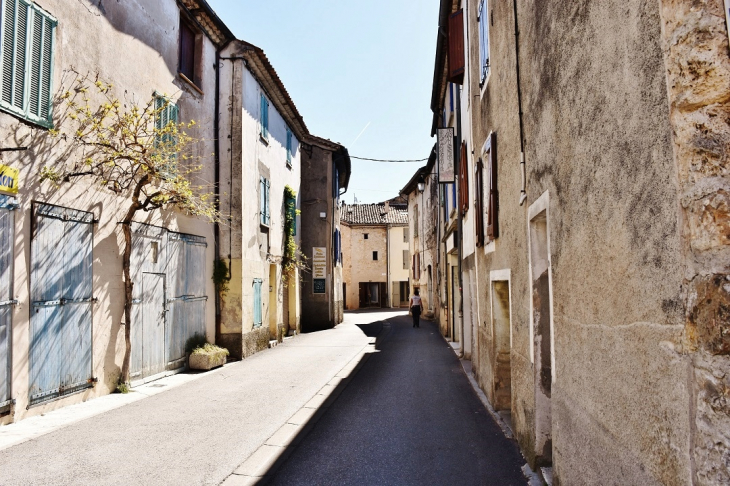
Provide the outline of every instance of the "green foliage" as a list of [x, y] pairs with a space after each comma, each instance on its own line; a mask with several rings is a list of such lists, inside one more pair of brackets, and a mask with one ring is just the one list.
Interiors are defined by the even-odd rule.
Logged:
[[118, 383], [115, 390], [116, 393], [125, 394], [129, 393], [130, 389], [129, 384], [125, 383]]
[[205, 346], [208, 342], [206, 336], [200, 333], [196, 333], [186, 341], [185, 347], [186, 354], [190, 354], [196, 349]]
[[286, 185], [284, 191], [284, 199], [287, 205], [284, 214], [284, 249], [282, 261], [282, 279], [285, 285], [289, 277], [294, 274], [295, 269], [305, 267], [305, 261], [304, 257], [295, 241], [294, 232], [295, 217], [301, 213], [300, 210], [296, 210], [296, 193], [290, 186]]
[[212, 279], [214, 282], [217, 292], [221, 295], [225, 294], [229, 290], [228, 283], [230, 280], [229, 268], [225, 260], [219, 259], [215, 259], [213, 267], [213, 274]]

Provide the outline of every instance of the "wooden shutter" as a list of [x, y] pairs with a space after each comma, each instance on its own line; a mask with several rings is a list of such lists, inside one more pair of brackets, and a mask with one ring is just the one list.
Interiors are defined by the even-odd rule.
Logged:
[[268, 109], [269, 103], [265, 96], [261, 93], [261, 112], [260, 116], [261, 130], [261, 135], [264, 139], [268, 139]]
[[37, 11], [31, 9], [32, 17], [30, 35], [30, 51], [28, 105], [29, 118], [36, 118], [41, 121], [49, 121], [50, 115], [51, 94], [50, 90], [51, 82], [53, 27], [52, 22]]
[[266, 219], [266, 180], [262, 175], [260, 178], [260, 222], [263, 226], [267, 224]]
[[483, 164], [481, 158], [476, 163], [474, 184], [475, 186], [475, 207], [476, 239], [477, 248], [483, 246], [484, 242], [484, 211], [483, 196], [484, 192], [483, 183]]
[[459, 185], [459, 203], [461, 215], [465, 215], [469, 208], [468, 169], [467, 148], [465, 142], [462, 142], [460, 158]]
[[403, 250], [403, 269], [408, 269], [408, 260], [410, 259], [409, 250]]
[[287, 136], [286, 142], [287, 158], [287, 163], [291, 165], [292, 157], [292, 131], [287, 128], [286, 136]]
[[194, 77], [195, 73], [195, 33], [187, 23], [181, 21], [180, 26], [180, 38], [179, 61], [179, 72], [188, 78], [191, 82], [195, 81]]
[[497, 168], [496, 133], [493, 132], [490, 137], [490, 147], [488, 151], [488, 157], [487, 176], [489, 179], [488, 187], [489, 189], [487, 235], [490, 241], [498, 237], [498, 209]]
[[456, 84], [462, 84], [464, 76], [465, 66], [464, 37], [464, 30], [463, 9], [461, 9], [450, 15], [448, 25], [448, 41], [449, 45], [448, 54], [449, 76], [449, 81]]

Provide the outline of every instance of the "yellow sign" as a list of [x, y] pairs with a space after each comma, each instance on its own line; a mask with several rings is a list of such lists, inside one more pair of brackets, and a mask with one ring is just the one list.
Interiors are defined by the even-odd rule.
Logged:
[[11, 167], [0, 164], [0, 192], [3, 192], [13, 194], [18, 194], [19, 180], [19, 170]]

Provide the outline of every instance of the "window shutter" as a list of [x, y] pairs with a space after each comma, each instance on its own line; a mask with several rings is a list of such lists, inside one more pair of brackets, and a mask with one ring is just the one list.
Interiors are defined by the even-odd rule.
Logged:
[[287, 135], [286, 144], [286, 151], [287, 151], [286, 155], [286, 159], [288, 164], [291, 164], [292, 158], [292, 133], [287, 127], [286, 137]]
[[468, 167], [467, 150], [466, 143], [462, 142], [460, 158], [459, 188], [459, 204], [462, 217], [465, 215], [469, 208]]
[[2, 100], [4, 105], [23, 111], [25, 107], [24, 101], [26, 64], [26, 51], [28, 35], [28, 18], [30, 9], [25, 3], [12, 0], [3, 2], [3, 24], [2, 29], [3, 33], [2, 46]]
[[408, 260], [410, 259], [409, 250], [403, 250], [403, 269], [408, 269]]
[[448, 26], [448, 38], [449, 46], [448, 53], [449, 75], [449, 81], [458, 84], [462, 84], [464, 76], [465, 66], [464, 39], [464, 30], [463, 9], [461, 9], [450, 15]]
[[403, 242], [409, 242], [409, 229], [408, 227], [404, 227], [403, 230]]
[[253, 284], [254, 288], [253, 319], [253, 325], [255, 328], [262, 326], [262, 301], [261, 297], [262, 281], [261, 279], [254, 279]]
[[270, 224], [270, 181], [265, 179], [265, 224], [268, 225]]
[[476, 234], [476, 244], [478, 248], [484, 245], [484, 216], [485, 218], [483, 199], [483, 164], [481, 158], [477, 162], [475, 169], [475, 212]]
[[490, 66], [489, 57], [489, 18], [487, 0], [482, 0], [479, 7], [478, 16], [479, 31], [480, 65], [481, 69], [480, 78], [480, 86], [484, 83]]
[[416, 277], [416, 256], [415, 253], [412, 257], [412, 272], [413, 278], [415, 281]]
[[266, 224], [265, 220], [266, 208], [265, 209], [266, 203], [266, 185], [265, 180], [261, 175], [260, 180], [260, 224]]
[[417, 279], [419, 279], [420, 281], [421, 273], [421, 264], [420, 253], [417, 253], [416, 256], [416, 267]]
[[488, 153], [488, 166], [487, 175], [489, 179], [488, 217], [487, 234], [490, 240], [494, 239], [498, 237], [498, 205], [497, 174], [496, 133], [492, 132], [490, 139], [490, 149]]
[[268, 108], [269, 104], [264, 94], [261, 94], [261, 117], [260, 121], [261, 125], [261, 136], [266, 139], [268, 139]]

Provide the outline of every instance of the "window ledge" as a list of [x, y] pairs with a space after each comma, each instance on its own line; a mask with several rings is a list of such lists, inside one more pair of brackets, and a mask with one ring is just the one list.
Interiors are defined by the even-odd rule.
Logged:
[[266, 137], [261, 133], [259, 133], [260, 137], [260, 139], [264, 144], [268, 146], [269, 145], [269, 141], [268, 137]]
[[291, 161], [287, 161], [286, 164], [286, 165], [288, 169], [292, 169], [293, 166]]
[[201, 95], [205, 94], [196, 84], [185, 75], [184, 74], [179, 72], [178, 75], [185, 82], [198, 93]]

